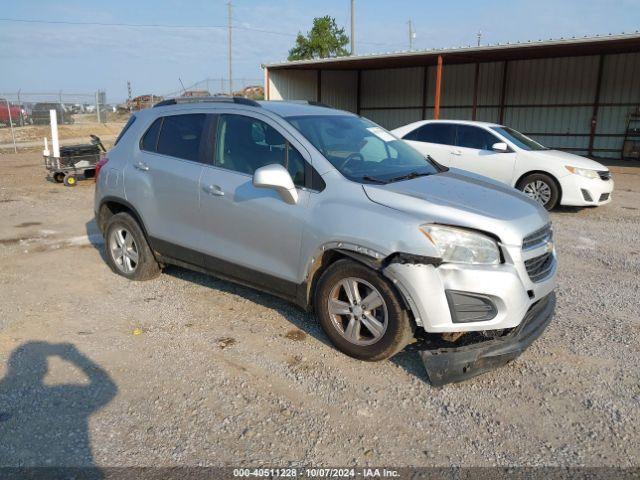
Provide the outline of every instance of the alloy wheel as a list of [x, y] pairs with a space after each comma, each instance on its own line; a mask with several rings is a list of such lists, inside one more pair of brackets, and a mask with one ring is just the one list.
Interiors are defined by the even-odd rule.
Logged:
[[535, 200], [543, 206], [547, 204], [551, 200], [552, 192], [550, 186], [546, 183], [540, 180], [536, 180], [529, 183], [524, 186], [523, 192], [531, 198]]
[[374, 344], [382, 338], [386, 331], [388, 324], [388, 312], [384, 299], [379, 291], [370, 283], [360, 278], [350, 277], [341, 280], [331, 290], [328, 301], [328, 311], [333, 325], [340, 334], [351, 343], [364, 346]]
[[129, 274], [135, 271], [138, 265], [139, 257], [139, 253], [137, 245], [131, 233], [125, 227], [118, 227], [111, 231], [109, 242], [109, 249], [115, 264], [120, 271], [126, 274]]

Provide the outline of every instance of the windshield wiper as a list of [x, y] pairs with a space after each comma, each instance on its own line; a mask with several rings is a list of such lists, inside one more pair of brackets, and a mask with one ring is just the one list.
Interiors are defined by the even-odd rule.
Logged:
[[431, 175], [431, 173], [429, 172], [421, 172], [413, 171], [403, 175], [399, 176], [389, 179], [389, 182], [393, 182], [403, 180], [408, 180], [413, 179], [418, 177]]
[[382, 184], [386, 184], [389, 182], [384, 180], [366, 175], [360, 178], [363, 180], [371, 183]]

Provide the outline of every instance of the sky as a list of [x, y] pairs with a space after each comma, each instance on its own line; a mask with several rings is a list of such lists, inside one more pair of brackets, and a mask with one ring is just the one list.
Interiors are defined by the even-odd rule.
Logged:
[[[17, 1], [3, 0], [0, 12], [0, 92], [94, 92], [99, 89], [106, 90], [108, 102], [120, 102], [127, 97], [127, 81], [131, 82], [133, 96], [150, 93], [161, 95], [180, 90], [180, 78], [186, 87], [206, 78], [227, 77], [227, 0], [25, 0]], [[414, 49], [441, 48], [476, 44], [477, 32], [482, 30], [482, 43], [508, 42], [636, 31], [640, 29], [640, 11], [637, 0], [591, 1], [587, 0], [483, 1], [460, 0], [440, 2], [424, 0], [356, 0], [356, 54], [407, 50], [409, 46], [408, 21], [412, 20], [416, 34]], [[316, 16], [330, 15], [350, 34], [350, 0], [233, 0], [233, 78], [255, 79], [252, 83], [262, 83], [261, 64], [285, 60], [298, 32], [307, 32]], [[138, 26], [82, 25], [86, 23], [164, 25], [160, 28]], [[6, 19], [72, 23], [29, 23], [10, 21]]]

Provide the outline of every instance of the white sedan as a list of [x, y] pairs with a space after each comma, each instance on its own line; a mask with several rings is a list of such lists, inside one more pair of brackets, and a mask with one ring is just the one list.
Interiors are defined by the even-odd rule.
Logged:
[[427, 154], [443, 165], [458, 168], [489, 177], [517, 188], [550, 210], [557, 205], [578, 206], [595, 206], [610, 203], [614, 184], [609, 170], [598, 162], [576, 155], [557, 150], [551, 150], [515, 130], [498, 124], [470, 121], [427, 120], [417, 122], [395, 129], [392, 133], [406, 141], [423, 154]]

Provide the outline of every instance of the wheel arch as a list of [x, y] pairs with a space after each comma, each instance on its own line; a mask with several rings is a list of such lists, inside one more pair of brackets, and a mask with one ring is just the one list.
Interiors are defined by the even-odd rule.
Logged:
[[[324, 251], [317, 257], [311, 266], [307, 279], [304, 285], [306, 287], [302, 293], [301, 303], [311, 312], [314, 308], [313, 301], [318, 282], [324, 272], [332, 265], [338, 261], [344, 259], [352, 260], [365, 266], [377, 272], [390, 283], [404, 309], [411, 313], [411, 319], [415, 324], [415, 313], [405, 295], [397, 286], [394, 282], [383, 273], [384, 268], [391, 262], [400, 261], [404, 261], [406, 254], [399, 253], [395, 253], [385, 257], [376, 258], [357, 251], [344, 248], [332, 248]], [[420, 261], [425, 261], [429, 263], [431, 259], [427, 257], [420, 257]]]
[[541, 174], [547, 176], [553, 180], [559, 192], [559, 196], [558, 200], [557, 205], [560, 205], [562, 199], [563, 193], [562, 187], [559, 181], [556, 176], [551, 173], [547, 171], [539, 170], [533, 170], [526, 172], [519, 177], [515, 183], [515, 188], [520, 189], [520, 184], [527, 176], [535, 174]]
[[101, 232], [103, 233], [107, 222], [111, 217], [119, 213], [128, 213], [136, 220], [143, 232], [147, 241], [149, 241], [149, 237], [142, 217], [135, 208], [128, 201], [115, 197], [105, 197], [101, 202], [96, 217], [96, 221]]

